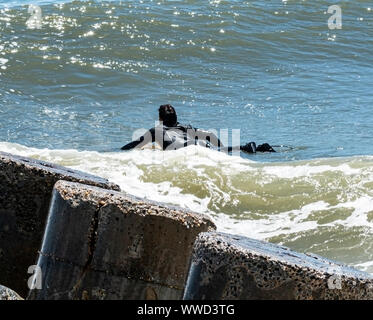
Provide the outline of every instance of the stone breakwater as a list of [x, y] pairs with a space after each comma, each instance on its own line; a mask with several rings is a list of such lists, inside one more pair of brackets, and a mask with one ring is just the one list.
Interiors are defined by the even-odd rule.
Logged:
[[[30, 299], [360, 299], [373, 299], [373, 276], [312, 254], [301, 254], [284, 247], [239, 236], [214, 232], [215, 226], [209, 217], [176, 207], [134, 197], [120, 192], [118, 186], [104, 179], [45, 162], [8, 154], [0, 153], [0, 283], [17, 291], [23, 297]], [[28, 291], [28, 267], [37, 263], [34, 280], [40, 285]], [[17, 294], [5, 287], [0, 286], [0, 299], [21, 299]]]
[[1, 285], [0, 286], [0, 300], [23, 300], [17, 293], [10, 289]]
[[33, 299], [181, 299], [187, 275], [194, 242], [198, 234], [204, 231], [216, 229], [213, 223], [209, 218], [185, 210], [147, 201], [121, 193], [69, 182], [59, 181], [55, 186], [47, 225], [38, 264], [42, 271], [44, 290], [33, 290], [28, 298]]
[[118, 186], [105, 179], [50, 163], [0, 152], [0, 283], [15, 290], [24, 297], [28, 293], [27, 279], [31, 276], [27, 272], [30, 265], [34, 265], [42, 239], [53, 187], [56, 182], [60, 180], [72, 181], [114, 190], [121, 190]]
[[315, 300], [338, 299], [357, 299], [362, 300], [373, 299], [373, 276], [338, 263], [313, 254], [303, 254], [295, 252], [285, 247], [240, 236], [218, 233], [202, 233], [196, 241], [187, 285], [184, 296], [185, 300], [194, 299], [280, 299], [287, 300], [300, 299]]

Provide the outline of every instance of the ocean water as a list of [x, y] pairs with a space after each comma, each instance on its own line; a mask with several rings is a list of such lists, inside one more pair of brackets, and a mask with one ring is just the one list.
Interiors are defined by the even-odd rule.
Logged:
[[[313, 252], [373, 273], [373, 125], [371, 88], [373, 84], [373, 4], [368, 1], [282, 1], [278, 0], [254, 1], [195, 1], [0, 1], [0, 150], [50, 161], [103, 176], [119, 184], [123, 190], [132, 194], [177, 205], [210, 215], [221, 230], [282, 244], [302, 252]], [[290, 146], [274, 154], [231, 156], [211, 150], [192, 147], [174, 152], [140, 151], [120, 152], [119, 148], [131, 139], [136, 130], [154, 126], [159, 105], [169, 103], [176, 108], [180, 122], [204, 129], [227, 130], [231, 139], [232, 130], [240, 130], [241, 144], [251, 141]], [[338, 4], [342, 10], [342, 29], [328, 29], [328, 6]], [[29, 4], [40, 5], [42, 19], [40, 29], [27, 25]]]

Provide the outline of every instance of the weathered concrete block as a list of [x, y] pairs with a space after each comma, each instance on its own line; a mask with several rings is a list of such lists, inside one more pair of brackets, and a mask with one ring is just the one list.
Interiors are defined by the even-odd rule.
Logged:
[[373, 276], [368, 274], [315, 255], [301, 254], [284, 247], [239, 236], [220, 233], [209, 232], [200, 234], [196, 241], [192, 260], [184, 295], [184, 300], [207, 299], [269, 299], [273, 300], [283, 299], [373, 299]]
[[213, 222], [207, 217], [181, 209], [137, 198], [121, 193], [69, 182], [59, 181], [55, 186], [42, 247], [38, 262], [42, 272], [42, 290], [30, 290], [29, 299], [181, 299], [184, 288], [194, 242], [199, 233], [215, 229]]
[[110, 189], [119, 190], [118, 186], [109, 182], [105, 179], [46, 162], [0, 152], [0, 283], [13, 288], [23, 296], [28, 293], [27, 280], [31, 275], [27, 273], [29, 265], [34, 265], [40, 248], [51, 196], [54, 184], [60, 179], [84, 183]]
[[0, 300], [23, 300], [17, 293], [10, 289], [1, 285], [0, 286]]

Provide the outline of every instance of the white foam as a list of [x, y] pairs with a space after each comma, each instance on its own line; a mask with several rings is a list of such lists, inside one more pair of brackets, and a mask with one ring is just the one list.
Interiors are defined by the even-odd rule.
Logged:
[[309, 177], [313, 175], [324, 173], [328, 171], [332, 172], [335, 171], [340, 171], [347, 175], [359, 174], [357, 173], [361, 172], [357, 169], [352, 168], [346, 164], [340, 164], [339, 166], [323, 165], [313, 166], [306, 164], [307, 165], [277, 166], [268, 166], [263, 169], [264, 172], [270, 175], [273, 175], [280, 178], [292, 179], [302, 177]]
[[[7, 152], [49, 161], [104, 177], [120, 185], [122, 191], [144, 198], [176, 205], [210, 215], [216, 223], [219, 230], [264, 240], [276, 237], [290, 237], [294, 241], [308, 233], [318, 234], [321, 229], [337, 230], [342, 227], [353, 232], [354, 228], [366, 230], [366, 234], [356, 234], [361, 246], [366, 246], [367, 238], [373, 233], [373, 221], [367, 214], [373, 211], [373, 194], [370, 187], [373, 180], [372, 157], [355, 157], [344, 159], [328, 159], [283, 163], [258, 163], [238, 157], [234, 157], [208, 149], [194, 146], [175, 151], [144, 150], [140, 151], [102, 153], [91, 151], [57, 150], [30, 148], [17, 144], [0, 142], [0, 150]], [[373, 254], [369, 248], [362, 247], [363, 253], [367, 260], [372, 260]], [[328, 212], [332, 212], [332, 219], [322, 220]], [[328, 244], [321, 238], [319, 246], [327, 248]]]

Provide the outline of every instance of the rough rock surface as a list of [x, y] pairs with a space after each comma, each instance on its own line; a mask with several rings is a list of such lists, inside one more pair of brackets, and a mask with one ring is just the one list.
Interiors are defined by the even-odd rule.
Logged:
[[130, 196], [126, 194], [69, 182], [59, 181], [55, 186], [47, 225], [38, 264], [42, 271], [42, 290], [30, 290], [29, 299], [181, 299], [187, 275], [194, 242], [199, 233], [215, 229], [213, 222], [207, 217], [182, 209]]
[[17, 293], [10, 289], [1, 285], [0, 286], [0, 300], [23, 300]]
[[319, 256], [307, 254], [301, 254], [284, 247], [265, 242], [238, 236], [220, 233], [209, 232], [200, 234], [196, 241], [190, 270], [184, 295], [184, 299], [279, 299], [373, 299], [373, 276]]
[[52, 192], [54, 184], [59, 180], [74, 181], [109, 189], [119, 190], [118, 186], [109, 182], [105, 179], [46, 162], [0, 152], [0, 284], [13, 288], [23, 296], [28, 293], [27, 280], [31, 275], [27, 273], [29, 266], [35, 264], [40, 247]]

